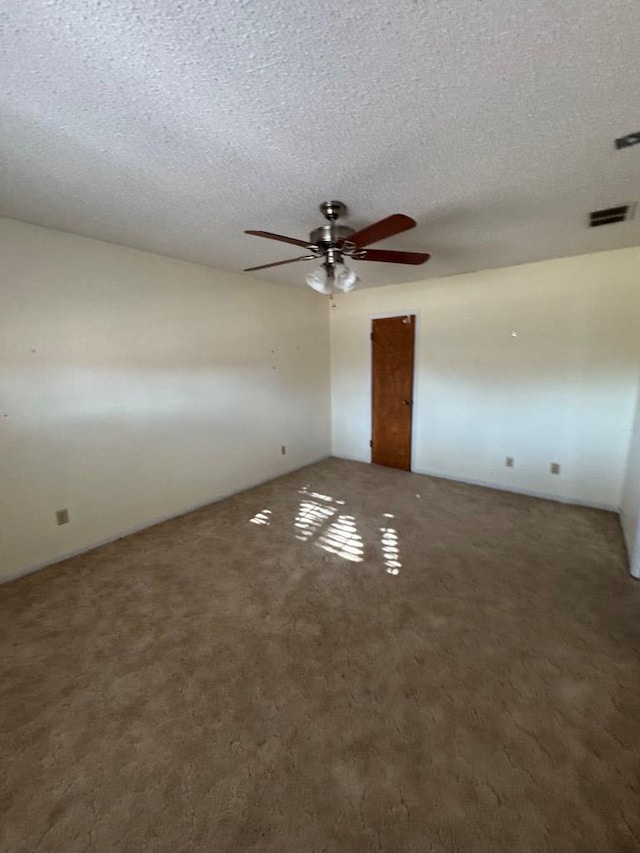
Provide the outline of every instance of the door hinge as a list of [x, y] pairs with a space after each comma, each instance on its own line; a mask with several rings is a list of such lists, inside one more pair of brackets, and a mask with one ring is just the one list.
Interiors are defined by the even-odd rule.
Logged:
[[374, 340], [374, 336], [372, 331], [370, 334], [370, 340], [372, 341]]
[[370, 440], [370, 447], [371, 449], [373, 445], [373, 441], [371, 440]]

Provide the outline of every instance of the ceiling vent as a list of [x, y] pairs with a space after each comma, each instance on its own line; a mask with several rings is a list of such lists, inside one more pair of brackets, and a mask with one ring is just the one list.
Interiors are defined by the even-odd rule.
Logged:
[[629, 204], [608, 208], [590, 212], [589, 217], [589, 226], [593, 227], [627, 221], [632, 218], [633, 206]]
[[615, 140], [615, 146], [618, 150], [640, 144], [640, 131], [636, 132], [630, 133]]

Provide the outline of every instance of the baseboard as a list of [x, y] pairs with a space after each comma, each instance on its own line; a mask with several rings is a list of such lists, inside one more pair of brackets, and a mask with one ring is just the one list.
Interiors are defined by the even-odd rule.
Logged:
[[413, 473], [417, 473], [436, 478], [444, 479], [471, 485], [533, 497], [545, 500], [555, 501], [561, 503], [580, 506], [612, 512], [619, 513], [619, 507], [615, 505], [600, 503], [579, 498], [562, 496], [555, 494], [536, 491], [477, 479], [456, 477], [438, 472], [418, 469], [413, 469]]
[[[507, 492], [567, 504], [580, 506], [612, 512], [619, 514], [619, 506], [595, 502], [573, 497], [565, 497], [554, 494], [541, 492], [477, 479], [455, 476], [432, 470], [413, 468], [411, 473], [418, 474], [435, 478]], [[356, 462], [371, 464], [370, 460], [347, 456], [338, 456], [333, 453], [334, 457]]]
[[187, 507], [178, 512], [158, 517], [131, 528], [126, 529], [101, 540], [97, 541], [43, 562], [39, 563], [0, 578], [0, 585], [13, 581], [30, 574], [58, 564], [72, 558], [104, 546], [162, 523], [178, 518], [236, 495], [273, 481], [305, 468], [330, 457], [325, 455], [296, 468], [285, 471], [276, 476], [257, 481], [244, 487]]
[[351, 461], [356, 462], [367, 464], [371, 464], [370, 459], [364, 459], [360, 457], [343, 455], [339, 455], [332, 452], [331, 458], [339, 459], [347, 461]]

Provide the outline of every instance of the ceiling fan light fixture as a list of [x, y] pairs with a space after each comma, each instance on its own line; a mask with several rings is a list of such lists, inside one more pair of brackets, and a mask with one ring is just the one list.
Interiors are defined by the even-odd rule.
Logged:
[[335, 285], [337, 289], [343, 293], [347, 293], [353, 290], [359, 280], [359, 278], [355, 272], [347, 267], [343, 262], [336, 265], [335, 280]]
[[314, 290], [324, 295], [329, 295], [331, 292], [331, 288], [328, 281], [327, 273], [323, 265], [322, 265], [305, 276], [305, 283]]

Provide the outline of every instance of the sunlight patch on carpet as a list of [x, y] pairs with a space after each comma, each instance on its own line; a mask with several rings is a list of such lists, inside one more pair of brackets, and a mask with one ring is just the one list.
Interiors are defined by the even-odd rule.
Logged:
[[254, 517], [250, 519], [250, 522], [259, 525], [270, 525], [270, 520], [271, 510], [265, 509], [257, 513]]
[[352, 562], [363, 562], [363, 540], [357, 530], [354, 516], [340, 515], [337, 520], [331, 524], [327, 530], [319, 539], [317, 543], [322, 549]]

